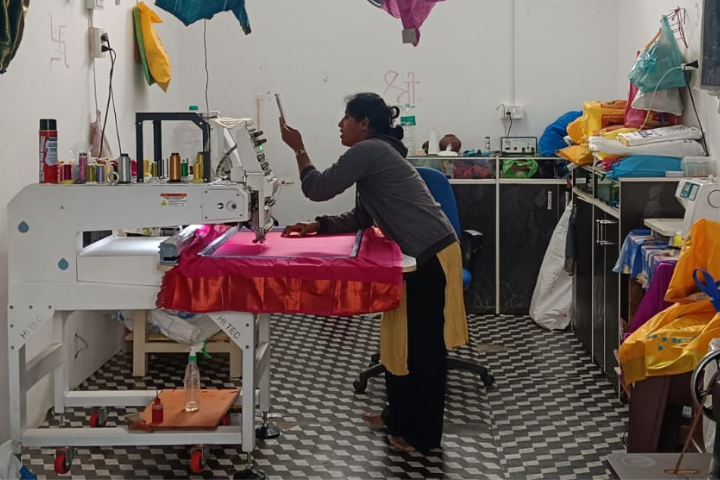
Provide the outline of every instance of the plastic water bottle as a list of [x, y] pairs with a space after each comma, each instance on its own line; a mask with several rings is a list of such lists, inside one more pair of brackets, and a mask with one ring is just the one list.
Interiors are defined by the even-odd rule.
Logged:
[[414, 106], [406, 104], [403, 112], [400, 117], [400, 123], [403, 129], [403, 143], [408, 150], [410, 155], [414, 155], [416, 151], [415, 135], [416, 121]]
[[[187, 161], [189, 165], [193, 165], [197, 157], [197, 153], [204, 150], [203, 143], [202, 130], [196, 125], [189, 121], [183, 121], [178, 123], [173, 132], [173, 145], [171, 150], [180, 154], [181, 161]], [[189, 111], [195, 113], [200, 113], [197, 105], [190, 105]]]
[[192, 412], [199, 410], [200, 406], [201, 384], [200, 372], [197, 363], [197, 355], [193, 348], [188, 358], [188, 364], [186, 367], [184, 380], [185, 398], [185, 411]]

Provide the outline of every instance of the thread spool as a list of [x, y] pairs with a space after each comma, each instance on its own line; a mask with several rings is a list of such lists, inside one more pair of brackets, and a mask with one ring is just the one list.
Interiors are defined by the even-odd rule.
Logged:
[[106, 183], [106, 174], [105, 165], [104, 165], [99, 164], [95, 165], [95, 176], [96, 182], [101, 184]]
[[177, 153], [172, 153], [169, 160], [169, 182], [180, 182], [182, 177], [181, 176], [181, 156]]
[[187, 160], [183, 160], [181, 163], [181, 177], [184, 179], [188, 177], [188, 164]]
[[131, 183], [132, 179], [132, 163], [130, 158], [128, 154], [121, 154], [120, 161], [119, 159], [117, 172], [118, 176], [118, 183], [123, 184], [127, 184]]
[[158, 176], [158, 164], [154, 162], [152, 162], [150, 167], [151, 177], [153, 178], [157, 178]]
[[89, 184], [91, 183], [94, 184], [96, 183], [96, 165], [87, 165], [85, 169], [85, 182]]
[[86, 183], [87, 179], [88, 153], [80, 152], [78, 156], [78, 183]]
[[61, 165], [60, 172], [60, 180], [62, 184], [70, 184], [74, 183], [73, 179], [72, 170], [73, 165], [70, 163], [66, 163]]
[[203, 183], [203, 168], [204, 156], [203, 152], [198, 152], [196, 158], [193, 168], [193, 183]]

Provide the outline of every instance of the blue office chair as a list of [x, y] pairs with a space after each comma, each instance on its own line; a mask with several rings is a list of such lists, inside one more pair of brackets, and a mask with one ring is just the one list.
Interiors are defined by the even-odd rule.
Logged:
[[[461, 241], [461, 245], [463, 260], [463, 288], [467, 290], [472, 284], [472, 272], [474, 272], [482, 245], [482, 233], [472, 230], [461, 230], [457, 205], [452, 187], [445, 175], [438, 170], [424, 167], [417, 167], [417, 171], [425, 182], [431, 194], [439, 204], [452, 225]], [[485, 386], [489, 387], [493, 385], [495, 379], [486, 368], [474, 362], [453, 356], [449, 356], [447, 360], [447, 370], [462, 370], [477, 373]], [[367, 381], [382, 374], [386, 371], [384, 366], [379, 362], [379, 354], [372, 355], [370, 367], [359, 374], [357, 379], [352, 383], [356, 393], [363, 393], [367, 387]]]

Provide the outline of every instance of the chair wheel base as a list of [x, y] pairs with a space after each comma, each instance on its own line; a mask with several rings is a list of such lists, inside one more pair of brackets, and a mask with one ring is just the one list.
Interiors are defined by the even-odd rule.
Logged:
[[355, 393], [360, 394], [365, 392], [367, 388], [367, 380], [363, 379], [358, 379], [353, 382], [353, 387], [355, 391]]

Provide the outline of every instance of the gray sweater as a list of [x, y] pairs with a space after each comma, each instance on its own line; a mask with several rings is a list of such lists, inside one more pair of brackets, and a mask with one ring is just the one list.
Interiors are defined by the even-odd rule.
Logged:
[[326, 201], [340, 194], [355, 184], [357, 193], [355, 209], [342, 215], [318, 217], [321, 233], [347, 233], [370, 227], [375, 223], [385, 235], [397, 243], [404, 254], [415, 257], [419, 265], [444, 248], [457, 240], [454, 229], [416, 170], [404, 157], [407, 151], [399, 140], [388, 136], [380, 136], [367, 139], [351, 147], [331, 166], [322, 172], [311, 166], [301, 172], [302, 191], [312, 201]]

